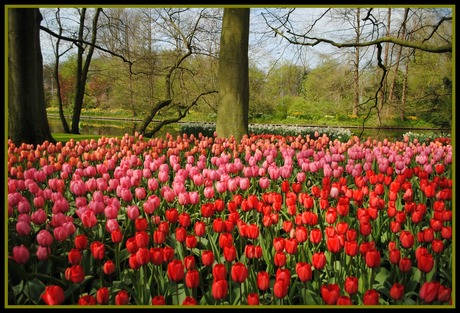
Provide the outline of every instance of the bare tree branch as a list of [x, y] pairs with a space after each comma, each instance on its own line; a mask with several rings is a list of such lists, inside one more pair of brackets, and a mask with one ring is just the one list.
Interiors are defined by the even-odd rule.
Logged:
[[[178, 114], [176, 117], [164, 120], [163, 120], [157, 124], [155, 126], [150, 132], [146, 132], [144, 135], [147, 137], [151, 137], [155, 135], [163, 126], [177, 122], [184, 118], [188, 113], [191, 108], [196, 105], [198, 101], [202, 96], [218, 92], [219, 91], [213, 90], [211, 91], [204, 92], [200, 94], [199, 94], [191, 104], [186, 107], [184, 111], [178, 110]], [[164, 107], [168, 104], [164, 105], [162, 106]], [[165, 104], [166, 102], [162, 103]], [[168, 102], [171, 103], [171, 101]]]
[[[278, 19], [280, 25], [276, 27], [263, 16], [267, 25], [275, 34], [280, 36], [292, 44], [304, 46], [315, 46], [321, 43], [325, 43], [338, 48], [357, 47], [363, 47], [381, 44], [387, 42], [402, 46], [433, 53], [441, 53], [452, 52], [452, 43], [450, 42], [444, 45], [435, 45], [426, 43], [426, 40], [420, 42], [408, 40], [391, 36], [383, 36], [370, 41], [358, 42], [338, 42], [325, 38], [307, 35], [311, 30], [313, 26], [311, 26], [307, 33], [303, 34], [304, 35], [295, 32], [290, 28], [286, 27], [287, 21], [281, 21]], [[366, 16], [363, 20], [369, 20], [378, 29], [379, 24], [376, 19], [372, 14], [372, 9], [369, 9]], [[443, 17], [433, 29], [432, 33], [428, 39], [434, 34], [443, 22], [451, 20], [451, 17]], [[324, 12], [319, 19], [315, 20], [314, 25], [326, 14]]]
[[49, 29], [43, 26], [40, 26], [40, 29], [46, 32], [56, 38], [63, 40], [69, 41], [73, 43], [78, 47], [82, 48], [83, 49], [81, 45], [84, 44], [89, 46], [93, 46], [97, 49], [110, 54], [111, 55], [117, 57], [121, 59], [126, 63], [130, 63], [130, 67], [135, 63], [133, 62], [128, 60], [122, 55], [115, 53], [112, 51], [104, 48], [96, 44], [93, 44], [89, 42], [84, 40], [80, 40], [65, 36], [61, 35], [55, 33]]

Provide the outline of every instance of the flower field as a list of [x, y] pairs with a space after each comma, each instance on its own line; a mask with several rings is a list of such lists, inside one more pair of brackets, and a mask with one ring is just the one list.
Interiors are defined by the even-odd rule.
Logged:
[[351, 305], [419, 305], [448, 307], [452, 305], [454, 261], [452, 195], [452, 145], [440, 139], [422, 143], [407, 137], [401, 141], [360, 140], [355, 136], [344, 142], [317, 133], [312, 136], [255, 135], [243, 138], [241, 143], [212, 136], [186, 136], [146, 139], [139, 135], [76, 141], [35, 146], [8, 144], [8, 207], [5, 233], [8, 239], [8, 305], [136, 305], [140, 306], [227, 305], [300, 306]]

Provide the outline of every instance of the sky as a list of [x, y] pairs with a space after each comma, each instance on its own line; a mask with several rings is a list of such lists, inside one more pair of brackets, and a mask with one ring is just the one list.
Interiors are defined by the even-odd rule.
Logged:
[[[344, 56], [341, 54], [345, 49], [340, 50], [324, 43], [319, 44], [314, 47], [308, 47], [290, 44], [280, 36], [275, 36], [274, 32], [269, 29], [264, 18], [265, 17], [273, 23], [273, 18], [269, 14], [274, 12], [280, 15], [287, 12], [289, 8], [273, 7], [251, 7], [249, 59], [261, 69], [268, 70], [275, 65], [286, 62], [294, 63], [309, 69], [316, 67], [322, 60], [321, 54], [328, 54], [338, 58]], [[317, 19], [328, 9], [319, 7], [307, 7], [297, 7], [290, 15], [289, 20], [297, 33], [307, 32], [314, 23], [313, 34], [333, 40], [342, 41], [346, 38], [353, 38], [353, 27], [350, 22], [338, 21], [329, 13], [322, 17], [319, 21]], [[51, 46], [49, 42], [49, 35], [41, 31], [42, 51], [45, 63], [53, 62], [54, 58]], [[381, 21], [385, 21], [385, 15], [388, 9], [386, 8], [374, 8], [373, 14]], [[46, 26], [53, 16], [46, 16], [41, 25]], [[76, 23], [75, 19], [70, 18], [66, 19], [67, 23]], [[393, 10], [392, 17], [397, 18], [398, 10]], [[368, 21], [366, 31], [373, 30]], [[392, 25], [401, 25], [396, 22]], [[398, 12], [402, 12], [401, 6]]]

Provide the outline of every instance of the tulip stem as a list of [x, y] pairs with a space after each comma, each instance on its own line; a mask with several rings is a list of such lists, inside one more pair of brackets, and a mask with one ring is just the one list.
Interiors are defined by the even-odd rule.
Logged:
[[179, 305], [179, 301], [178, 290], [178, 284], [176, 281], [176, 300], [177, 298], [176, 302], [177, 300], [177, 305]]

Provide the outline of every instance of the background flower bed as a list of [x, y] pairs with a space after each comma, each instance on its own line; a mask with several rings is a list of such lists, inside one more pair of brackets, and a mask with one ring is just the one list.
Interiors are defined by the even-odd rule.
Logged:
[[422, 143], [408, 137], [402, 142], [360, 141], [355, 137], [342, 141], [316, 133], [296, 136], [280, 135], [253, 135], [239, 143], [201, 135], [144, 140], [141, 135], [74, 142], [16, 147], [10, 143], [8, 153], [8, 304], [134, 304], [139, 305], [226, 304], [235, 305], [258, 304], [268, 305], [399, 304], [452, 304], [452, 149], [448, 141], [436, 140]]

